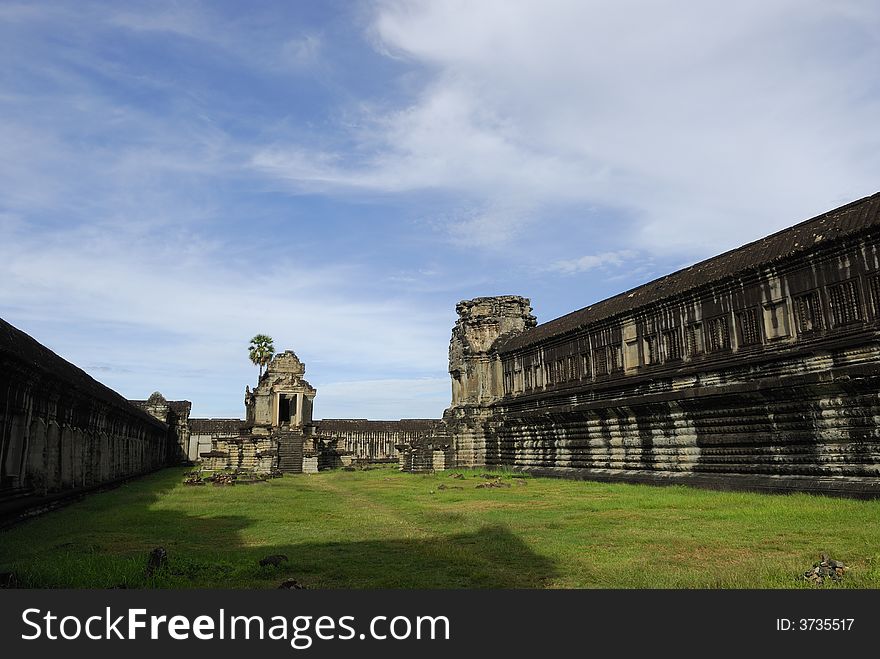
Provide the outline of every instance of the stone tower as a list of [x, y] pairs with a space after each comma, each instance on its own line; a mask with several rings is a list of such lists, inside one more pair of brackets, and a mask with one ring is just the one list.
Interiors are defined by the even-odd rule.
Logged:
[[462, 301], [455, 307], [459, 317], [453, 329], [449, 350], [449, 370], [452, 380], [452, 403], [443, 415], [453, 450], [453, 466], [476, 467], [486, 465], [487, 451], [493, 450], [487, 443], [488, 407], [504, 395], [501, 362], [493, 348], [499, 340], [508, 338], [536, 325], [528, 297], [508, 296], [483, 297]]
[[248, 425], [252, 427], [252, 433], [256, 435], [267, 435], [273, 430], [300, 430], [312, 426], [312, 411], [316, 390], [304, 379], [305, 367], [293, 351], [287, 350], [276, 355], [268, 366], [257, 387], [252, 392], [247, 390], [245, 400]]

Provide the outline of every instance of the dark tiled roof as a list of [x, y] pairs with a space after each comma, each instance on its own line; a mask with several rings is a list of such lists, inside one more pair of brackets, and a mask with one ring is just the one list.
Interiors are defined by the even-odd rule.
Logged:
[[528, 346], [550, 337], [564, 334], [583, 326], [597, 322], [729, 277], [788, 258], [880, 225], [880, 193], [876, 193], [798, 224], [645, 284], [538, 326], [499, 343], [498, 350], [509, 351]]
[[54, 378], [70, 388], [70, 392], [92, 398], [155, 424], [160, 423], [116, 392], [97, 381], [81, 369], [61, 357], [22, 331], [16, 328], [4, 320], [0, 318], [0, 360], [8, 359], [35, 370], [47, 378]]
[[[167, 406], [168, 404], [169, 409], [179, 416], [188, 416], [190, 412], [192, 404], [191, 402], [186, 400], [174, 401], [166, 401]], [[130, 400], [128, 401], [142, 409], [146, 409], [148, 401], [146, 400]]]
[[241, 432], [242, 427], [245, 423], [244, 420], [231, 418], [189, 418], [190, 433], [199, 435], [220, 434], [237, 434]]
[[441, 421], [433, 419], [403, 419], [395, 421], [358, 419], [326, 419], [315, 421], [318, 433], [341, 432], [376, 432], [427, 431], [434, 429]]

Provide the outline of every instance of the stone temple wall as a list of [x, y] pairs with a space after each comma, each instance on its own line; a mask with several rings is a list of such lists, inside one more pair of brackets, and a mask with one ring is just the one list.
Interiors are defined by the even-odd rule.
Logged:
[[168, 427], [7, 322], [0, 318], [0, 513], [8, 515], [37, 504], [39, 500], [87, 489], [161, 468], [176, 458], [176, 446], [169, 440]]
[[316, 422], [316, 434], [324, 438], [337, 440], [336, 446], [340, 452], [351, 457], [355, 462], [396, 462], [399, 458], [397, 446], [432, 437], [443, 429], [440, 419], [404, 419], [396, 421], [374, 421], [363, 419], [326, 419]]
[[243, 436], [224, 438], [214, 436], [212, 451], [202, 454], [202, 466], [208, 470], [238, 469], [263, 473], [268, 473], [277, 467], [278, 457], [277, 441], [269, 436]]
[[237, 438], [242, 434], [245, 423], [242, 419], [224, 418], [189, 418], [189, 441], [187, 456], [190, 461], [197, 462], [202, 460], [202, 456], [212, 450], [212, 439], [230, 439]]
[[133, 404], [168, 426], [169, 439], [173, 447], [173, 453], [169, 460], [183, 465], [193, 459], [189, 455], [191, 436], [189, 418], [192, 405], [190, 401], [168, 401], [159, 392], [155, 392], [146, 400], [129, 400]]
[[[461, 304], [449, 351], [453, 390], [465, 391], [444, 414], [456, 466], [508, 465], [542, 474], [605, 480], [691, 483], [706, 486], [770, 491], [801, 490], [860, 496], [880, 496], [880, 195], [876, 195], [536, 327], [523, 297], [481, 298]], [[497, 314], [521, 315], [520, 328], [487, 341], [485, 327], [502, 327]], [[467, 341], [471, 323], [479, 328], [480, 341]]]

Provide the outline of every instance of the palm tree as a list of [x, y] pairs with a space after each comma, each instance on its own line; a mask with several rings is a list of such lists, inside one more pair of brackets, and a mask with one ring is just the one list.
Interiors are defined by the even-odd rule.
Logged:
[[263, 367], [267, 365], [272, 359], [274, 352], [274, 347], [273, 340], [270, 336], [262, 334], [258, 334], [251, 339], [249, 349], [249, 358], [254, 364], [259, 366], [260, 370], [259, 380], [261, 379]]

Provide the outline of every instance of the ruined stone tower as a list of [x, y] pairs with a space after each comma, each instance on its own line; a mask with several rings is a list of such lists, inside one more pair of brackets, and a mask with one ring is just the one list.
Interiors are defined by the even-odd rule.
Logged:
[[452, 403], [443, 415], [453, 444], [454, 466], [476, 467], [485, 465], [487, 453], [496, 449], [487, 444], [489, 415], [486, 408], [502, 397], [504, 392], [501, 363], [492, 347], [500, 338], [508, 338], [536, 325], [536, 319], [531, 313], [530, 299], [524, 297], [508, 296], [483, 297], [461, 301], [456, 308], [459, 317], [452, 331], [449, 350], [449, 370], [452, 380]]
[[257, 387], [253, 391], [247, 390], [245, 400], [247, 419], [247, 424], [251, 426], [255, 435], [267, 435], [273, 430], [301, 430], [312, 424], [312, 411], [316, 390], [304, 379], [305, 367], [293, 351], [287, 350], [276, 355], [268, 366]]

